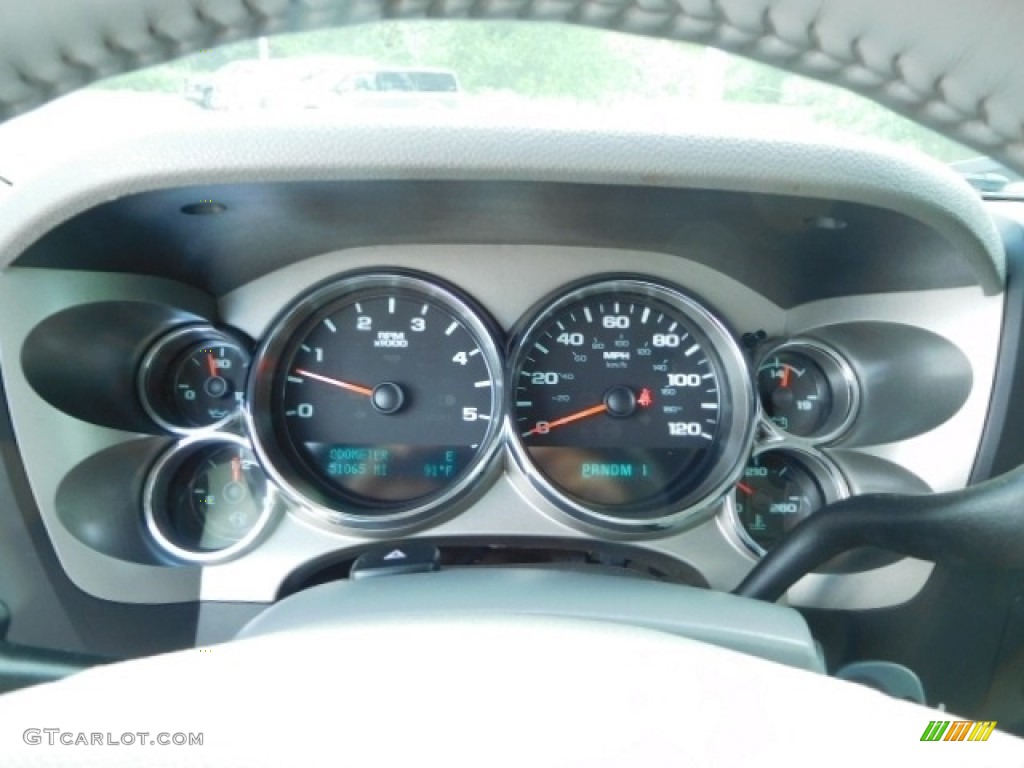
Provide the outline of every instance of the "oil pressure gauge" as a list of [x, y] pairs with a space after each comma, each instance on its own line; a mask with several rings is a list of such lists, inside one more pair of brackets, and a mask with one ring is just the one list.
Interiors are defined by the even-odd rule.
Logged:
[[139, 394], [143, 407], [157, 425], [171, 432], [185, 433], [223, 426], [236, 417], [244, 398], [244, 390], [250, 359], [246, 344], [240, 339], [220, 329], [204, 325], [194, 325], [174, 330], [156, 342], [144, 359], [139, 372]]

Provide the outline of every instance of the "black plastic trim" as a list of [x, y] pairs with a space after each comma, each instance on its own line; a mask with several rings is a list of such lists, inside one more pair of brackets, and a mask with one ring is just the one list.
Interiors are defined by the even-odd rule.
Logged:
[[[745, 284], [783, 308], [837, 296], [974, 286], [978, 280], [955, 247], [927, 225], [901, 214], [872, 206], [804, 197], [702, 190], [556, 182], [488, 181], [429, 181], [407, 180], [275, 182], [187, 187], [150, 191], [104, 203], [78, 215], [45, 234], [16, 260], [18, 266], [147, 274], [177, 280], [219, 296], [270, 272], [326, 252], [364, 246], [451, 244], [521, 244], [629, 249], [671, 254], [706, 265]], [[228, 210], [219, 216], [183, 216], [181, 208], [212, 196]], [[823, 218], [842, 222], [842, 227], [820, 227]]]

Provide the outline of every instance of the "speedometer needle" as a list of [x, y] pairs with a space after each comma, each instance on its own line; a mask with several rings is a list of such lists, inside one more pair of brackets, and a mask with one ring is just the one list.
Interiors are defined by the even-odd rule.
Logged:
[[592, 416], [608, 411], [608, 406], [602, 402], [602, 404], [588, 408], [550, 422], [538, 422], [536, 427], [522, 434], [523, 438], [533, 434], [545, 434], [552, 429]]
[[295, 373], [299, 375], [323, 382], [331, 385], [367, 396], [373, 395], [373, 390], [367, 387], [344, 381], [324, 376], [301, 369], [296, 369]]

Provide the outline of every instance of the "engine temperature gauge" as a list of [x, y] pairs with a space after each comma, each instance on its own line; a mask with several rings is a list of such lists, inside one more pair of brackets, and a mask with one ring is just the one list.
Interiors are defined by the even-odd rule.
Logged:
[[826, 505], [848, 495], [847, 485], [837, 470], [823, 458], [811, 452], [789, 450], [770, 450], [753, 455], [744, 470], [743, 477], [736, 485], [733, 504], [739, 536], [752, 551], [759, 555], [772, 548], [780, 538], [800, 522]]

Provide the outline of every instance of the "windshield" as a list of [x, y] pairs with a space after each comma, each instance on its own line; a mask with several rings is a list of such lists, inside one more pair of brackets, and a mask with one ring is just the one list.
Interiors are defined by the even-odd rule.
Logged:
[[629, 119], [666, 126], [709, 117], [757, 125], [771, 124], [798, 132], [824, 127], [908, 146], [954, 166], [983, 193], [1020, 194], [1021, 178], [996, 163], [852, 93], [703, 46], [557, 24], [478, 21], [393, 21], [246, 41], [204, 51], [164, 65], [103, 81], [90, 88], [94, 91], [163, 95], [168, 109], [190, 111], [183, 119], [207, 119], [213, 114], [272, 109], [331, 110], [347, 111], [430, 107], [472, 111], [493, 116], [569, 112], [590, 119]]

